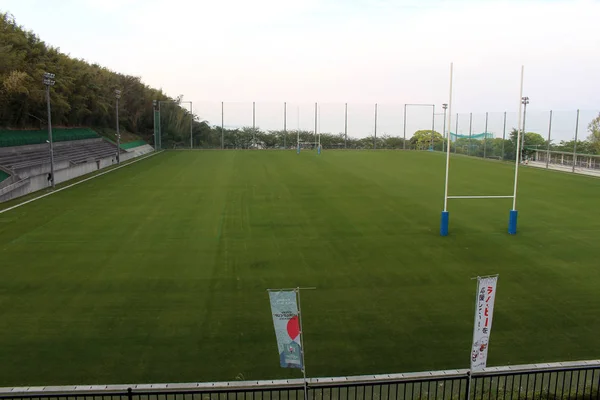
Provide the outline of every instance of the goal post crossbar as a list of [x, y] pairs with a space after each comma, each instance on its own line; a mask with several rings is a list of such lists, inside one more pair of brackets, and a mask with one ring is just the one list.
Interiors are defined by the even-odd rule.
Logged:
[[491, 196], [483, 195], [478, 195], [472, 196], [469, 195], [465, 196], [449, 196], [446, 198], [451, 199], [489, 199], [514, 198], [514, 195], [489, 195]]

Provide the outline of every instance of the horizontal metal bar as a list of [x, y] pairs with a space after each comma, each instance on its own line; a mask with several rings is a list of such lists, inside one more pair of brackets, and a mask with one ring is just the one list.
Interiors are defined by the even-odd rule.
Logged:
[[[125, 395], [130, 387], [134, 394], [188, 393], [211, 392], [245, 392], [284, 390], [300, 390], [304, 388], [302, 379], [282, 380], [244, 381], [191, 383], [135, 384], [125, 385], [84, 385], [62, 386], [22, 387], [8, 387], [0, 388], [0, 398], [59, 398], [82, 396]], [[454, 370], [428, 371], [423, 372], [390, 374], [337, 377], [321, 378], [309, 378], [307, 382], [310, 388], [331, 387], [352, 387], [358, 385], [371, 385], [395, 383], [408, 383], [420, 381], [448, 381], [466, 378], [468, 369]], [[550, 363], [492, 367], [485, 368], [482, 372], [475, 373], [472, 377], [507, 376], [531, 373], [554, 372], [600, 369], [600, 360]]]
[[512, 198], [515, 196], [511, 195], [506, 195], [508, 196], [448, 196], [448, 199], [485, 199], [504, 198]]

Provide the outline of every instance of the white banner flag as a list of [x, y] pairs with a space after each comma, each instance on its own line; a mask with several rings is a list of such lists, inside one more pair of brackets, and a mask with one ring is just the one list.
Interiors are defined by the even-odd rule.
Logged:
[[296, 290], [284, 290], [280, 291], [269, 291], [271, 307], [281, 367], [286, 368], [303, 368], [302, 344], [300, 336], [301, 332], [297, 302], [297, 294]]
[[492, 321], [498, 276], [492, 277], [478, 278], [478, 288], [476, 296], [476, 303], [474, 329], [471, 356], [471, 371], [475, 372], [483, 370], [486, 366], [489, 342], [492, 325]]

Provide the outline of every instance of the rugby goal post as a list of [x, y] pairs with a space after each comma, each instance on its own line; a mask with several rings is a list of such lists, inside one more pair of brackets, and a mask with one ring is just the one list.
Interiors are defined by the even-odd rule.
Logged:
[[[515, 163], [514, 186], [512, 195], [488, 195], [450, 196], [448, 193], [448, 188], [451, 144], [450, 135], [447, 135], [446, 160], [443, 212], [441, 213], [440, 236], [447, 236], [449, 231], [449, 222], [448, 199], [490, 199], [513, 198], [512, 208], [509, 213], [508, 234], [515, 235], [517, 231], [517, 221], [518, 213], [516, 206], [518, 182], [519, 160], [521, 138], [522, 102], [524, 71], [524, 66], [521, 66], [521, 72], [519, 98], [519, 108], [518, 115], [516, 151]], [[450, 127], [452, 114], [451, 110], [452, 104], [453, 76], [453, 62], [450, 65], [450, 74], [449, 95], [447, 121], [447, 126]]]

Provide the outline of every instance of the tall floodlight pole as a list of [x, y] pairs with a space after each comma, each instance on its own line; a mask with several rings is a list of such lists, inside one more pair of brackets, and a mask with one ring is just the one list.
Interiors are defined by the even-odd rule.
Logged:
[[299, 113], [300, 108], [301, 107], [297, 106], [297, 154], [300, 154], [300, 124], [299, 119], [300, 111]]
[[445, 141], [446, 137], [446, 114], [448, 106], [448, 105], [449, 104], [445, 103], [441, 105], [444, 111], [443, 116], [443, 138], [444, 140], [442, 141], [443, 145], [443, 149], [441, 150], [445, 151], [445, 147], [446, 145]]
[[403, 120], [404, 118], [403, 125], [403, 148], [405, 151], [406, 147], [406, 126], [407, 118], [406, 114], [407, 104], [404, 104], [404, 109]]
[[518, 156], [521, 160], [521, 162], [524, 161], [524, 151], [526, 131], [525, 129], [526, 123], [526, 112], [527, 106], [529, 103], [529, 97], [522, 97], [523, 111], [523, 126], [521, 138], [521, 154]]
[[514, 185], [513, 198], [513, 204], [511, 212], [510, 210], [508, 233], [512, 235], [515, 235], [517, 231], [517, 222], [518, 212], [516, 209], [517, 192], [518, 184], [518, 173], [520, 161], [519, 153], [520, 147], [521, 132], [519, 128], [521, 126], [522, 108], [521, 106], [523, 98], [522, 94], [523, 92], [524, 66], [522, 66], [521, 73], [519, 100], [518, 122], [517, 125], [517, 140], [516, 147], [515, 168]]
[[252, 105], [252, 114], [253, 140], [253, 148], [256, 148], [256, 139], [255, 120], [255, 102], [253, 102]]
[[51, 115], [50, 92], [50, 87], [55, 85], [55, 74], [49, 73], [44, 73], [43, 78], [43, 83], [46, 87], [47, 112], [48, 124], [48, 139], [50, 155], [51, 166], [51, 170], [50, 177], [51, 183], [53, 190], [55, 187], [54, 162], [53, 146], [52, 129]]
[[117, 89], [116, 91], [115, 89], [116, 107], [116, 126], [117, 148], [117, 164], [120, 164], [120, 138], [119, 117], [119, 100], [121, 96], [121, 91]]

